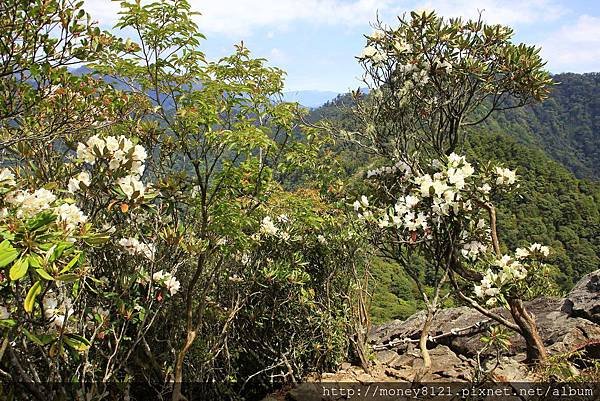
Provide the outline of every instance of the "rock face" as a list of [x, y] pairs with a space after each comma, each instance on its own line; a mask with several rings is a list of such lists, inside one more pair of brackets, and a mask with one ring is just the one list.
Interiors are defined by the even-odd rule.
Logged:
[[[471, 382], [476, 371], [478, 352], [481, 364], [486, 370], [495, 365], [491, 379], [501, 382], [520, 382], [540, 380], [523, 362], [525, 358], [525, 343], [518, 334], [511, 336], [511, 348], [501, 356], [498, 362], [491, 355], [480, 352], [483, 347], [482, 337], [493, 322], [475, 310], [467, 307], [459, 307], [441, 310], [434, 319], [428, 345], [433, 366], [427, 372], [421, 369], [423, 365], [417, 343], [425, 317], [425, 312], [419, 312], [404, 321], [396, 320], [373, 328], [369, 334], [369, 341], [375, 352], [376, 358], [374, 366], [368, 374], [359, 367], [344, 363], [338, 372], [324, 374], [308, 381], [322, 383], [355, 383], [360, 384], [380, 382]], [[587, 358], [600, 359], [600, 269], [583, 277], [564, 299], [542, 298], [526, 303], [527, 309], [534, 315], [541, 335], [550, 354], [585, 350]], [[324, 400], [309, 382], [290, 391], [286, 398], [291, 400]], [[509, 312], [498, 308], [495, 312], [510, 320]]]
[[[600, 328], [598, 324], [600, 301], [597, 294], [595, 304], [590, 299], [592, 294], [586, 294], [581, 288], [581, 281], [565, 299], [540, 298], [526, 304], [527, 308], [535, 317], [542, 337], [550, 352], [564, 352], [582, 347], [591, 340], [600, 340]], [[430, 336], [443, 336], [429, 344], [430, 346], [445, 345], [458, 354], [472, 359], [482, 347], [481, 337], [494, 322], [473, 309], [465, 307], [441, 310], [434, 319]], [[396, 320], [375, 328], [370, 332], [370, 343], [378, 348], [404, 340], [403, 344], [389, 348], [402, 353], [408, 344], [418, 339], [425, 316], [425, 312], [419, 312], [405, 321]], [[512, 345], [507, 354], [513, 356], [525, 352], [525, 343], [519, 335], [514, 334], [511, 339]], [[509, 318], [509, 313], [498, 308], [495, 312]], [[578, 310], [568, 305], [579, 305]]]
[[564, 311], [571, 316], [580, 317], [591, 321], [600, 325], [600, 270], [585, 275], [572, 290], [564, 303]]

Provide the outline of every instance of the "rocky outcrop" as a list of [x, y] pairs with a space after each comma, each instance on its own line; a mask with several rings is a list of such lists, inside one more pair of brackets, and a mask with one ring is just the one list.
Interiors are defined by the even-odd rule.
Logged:
[[[528, 309], [535, 317], [542, 337], [551, 354], [577, 350], [585, 348], [596, 356], [596, 342], [600, 343], [600, 270], [584, 276], [564, 299], [541, 298], [525, 303]], [[482, 347], [481, 337], [494, 322], [477, 311], [466, 306], [441, 310], [436, 316], [432, 324], [430, 347], [434, 348], [442, 344], [458, 355], [472, 359]], [[403, 321], [396, 320], [372, 329], [369, 337], [371, 345], [378, 351], [389, 350], [402, 354], [418, 339], [425, 316], [425, 312], [420, 312]], [[515, 357], [521, 355], [525, 350], [524, 340], [517, 334], [511, 337], [511, 347], [505, 355]], [[494, 312], [510, 318], [508, 311], [497, 308]]]
[[[422, 362], [417, 344], [426, 313], [420, 312], [403, 321], [397, 320], [373, 328], [369, 334], [369, 340], [376, 357], [371, 371], [367, 373], [359, 367], [346, 363], [336, 372], [329, 373], [310, 379], [311, 383], [354, 383], [361, 385], [379, 382], [441, 382], [466, 383], [472, 381], [477, 366], [476, 359], [479, 352], [481, 365], [487, 370], [494, 367], [491, 379], [500, 382], [514, 382], [535, 381], [540, 379], [525, 363], [525, 345], [523, 339], [515, 333], [511, 338], [511, 348], [498, 359], [489, 354], [480, 353], [483, 346], [481, 338], [494, 322], [475, 310], [467, 307], [458, 307], [441, 310], [434, 319], [428, 345], [433, 367], [425, 372], [422, 368]], [[556, 354], [585, 349], [587, 358], [600, 359], [600, 269], [583, 277], [565, 298], [542, 298], [526, 303], [527, 308], [535, 317], [541, 335], [550, 354]], [[286, 399], [294, 400], [322, 400], [321, 396], [315, 392], [315, 387], [309, 383], [299, 386], [289, 392]], [[495, 312], [510, 320], [510, 313], [498, 308]]]
[[588, 274], [581, 279], [576, 286], [572, 289], [564, 303], [563, 308], [566, 313], [571, 316], [583, 318], [600, 325], [600, 270]]

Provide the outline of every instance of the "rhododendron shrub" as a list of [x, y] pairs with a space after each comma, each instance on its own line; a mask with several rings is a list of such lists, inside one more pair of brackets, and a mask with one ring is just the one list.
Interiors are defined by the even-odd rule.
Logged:
[[[442, 284], [450, 277], [452, 282], [456, 282], [455, 274], [469, 270], [472, 277], [477, 277], [468, 295], [486, 307], [504, 306], [510, 308], [511, 304], [528, 297], [531, 287], [541, 280], [548, 280], [549, 269], [543, 262], [550, 252], [547, 246], [532, 244], [527, 248], [517, 248], [512, 255], [501, 254], [494, 221], [490, 221], [490, 211], [492, 199], [504, 192], [514, 190], [518, 186], [515, 172], [500, 166], [483, 165], [479, 172], [463, 157], [453, 153], [445, 159], [435, 161], [428, 167], [401, 165], [392, 170], [380, 169], [367, 173], [378, 196], [371, 199], [364, 195], [352, 205], [360, 218], [370, 225], [374, 241], [384, 256], [402, 262], [407, 272], [417, 283], [421, 283], [423, 272], [417, 268], [416, 257], [426, 261], [426, 272], [433, 272], [435, 278], [429, 277], [425, 283]], [[429, 316], [433, 317], [438, 306], [440, 286], [438, 285], [434, 298], [429, 298], [423, 288], [424, 301], [428, 308]], [[426, 341], [428, 329], [424, 329], [422, 340]]]
[[[355, 116], [363, 126], [356, 132], [342, 131], [341, 135], [379, 157], [384, 165], [365, 174], [373, 192], [364, 195], [353, 204], [359, 218], [367, 222], [373, 232], [372, 241], [383, 256], [399, 263], [419, 287], [428, 313], [419, 344], [427, 367], [431, 366], [427, 350], [428, 333], [433, 317], [453, 288], [453, 293], [465, 302], [522, 334], [526, 339], [529, 360], [544, 360], [546, 355], [533, 318], [523, 307], [522, 299], [530, 294], [532, 284], [548, 272], [543, 260], [549, 250], [539, 244], [530, 244], [526, 255], [523, 247], [517, 254], [503, 250], [496, 228], [495, 202], [506, 190], [513, 191], [518, 187], [516, 172], [499, 165], [492, 165], [481, 160], [469, 161], [459, 154], [465, 135], [495, 111], [522, 106], [547, 97], [550, 79], [537, 48], [511, 42], [513, 31], [505, 26], [484, 24], [481, 20], [444, 19], [431, 10], [401, 16], [396, 27], [377, 22], [374, 33], [366, 36], [366, 47], [357, 58], [365, 70], [364, 81], [371, 89], [368, 95], [356, 94]], [[497, 304], [511, 308], [512, 322], [487, 310]]]

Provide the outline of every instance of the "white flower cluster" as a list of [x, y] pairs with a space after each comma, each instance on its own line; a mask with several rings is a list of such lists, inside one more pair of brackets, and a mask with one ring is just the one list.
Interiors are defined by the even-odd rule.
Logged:
[[[118, 179], [117, 184], [129, 200], [134, 200], [144, 196], [146, 189], [140, 178], [145, 169], [145, 161], [147, 157], [147, 153], [143, 146], [139, 145], [134, 145], [132, 141], [124, 136], [108, 136], [104, 138], [94, 135], [88, 139], [86, 143], [79, 143], [77, 149], [77, 157], [90, 165], [94, 165], [100, 159], [108, 160], [108, 170], [125, 170], [128, 174]], [[81, 188], [81, 184], [88, 187], [90, 180], [89, 174], [81, 172], [78, 176], [71, 179], [69, 183], [69, 189], [72, 193]]]
[[66, 203], [59, 206], [55, 211], [58, 216], [58, 220], [64, 224], [65, 224], [67, 230], [72, 230], [76, 228], [87, 221], [87, 217], [76, 205], [72, 204], [66, 204]]
[[64, 326], [68, 317], [73, 314], [72, 302], [67, 296], [58, 296], [51, 290], [47, 292], [42, 301], [43, 311], [45, 318], [49, 320], [51, 325], [54, 329], [59, 330]]
[[507, 169], [509, 168], [496, 167], [496, 172], [497, 176], [496, 183], [498, 185], [504, 185], [508, 186], [513, 185], [516, 181], [516, 172], [513, 170]]
[[131, 255], [142, 255], [151, 261], [154, 260], [156, 249], [155, 244], [148, 244], [140, 242], [137, 238], [121, 238], [118, 243], [125, 249], [125, 251]]
[[146, 189], [144, 185], [139, 178], [139, 176], [133, 175], [129, 175], [118, 179], [117, 183], [123, 192], [129, 200], [140, 198], [144, 196]]
[[260, 232], [264, 234], [273, 236], [277, 235], [278, 231], [278, 230], [270, 216], [267, 216], [262, 219], [260, 228]]
[[375, 177], [380, 176], [385, 174], [389, 175], [394, 174], [399, 171], [407, 173], [411, 170], [409, 166], [405, 163], [399, 160], [395, 165], [391, 166], [386, 166], [371, 170], [367, 170], [367, 178]]
[[[16, 208], [16, 218], [30, 218], [43, 211], [50, 210], [57, 216], [58, 222], [63, 224], [67, 231], [73, 230], [87, 221], [87, 217], [76, 205], [64, 203], [58, 206], [53, 206], [57, 198], [52, 192], [43, 188], [40, 188], [33, 192], [25, 190], [19, 190], [9, 193], [4, 200]], [[5, 211], [2, 213], [6, 214], [9, 212]]]
[[416, 207], [420, 200], [416, 197], [408, 194], [407, 196], [400, 198], [394, 206], [379, 220], [378, 224], [380, 228], [384, 228], [393, 226], [398, 229], [404, 228], [411, 232], [416, 231], [419, 229], [425, 230], [429, 227], [426, 214], [422, 212], [416, 212], [411, 209]]
[[82, 170], [77, 176], [70, 179], [68, 185], [68, 192], [74, 193], [82, 189], [89, 187], [91, 180], [90, 174]]
[[35, 216], [38, 213], [52, 208], [52, 203], [56, 200], [56, 196], [51, 191], [41, 188], [33, 192], [20, 190], [15, 192], [9, 193], [5, 198], [6, 202], [18, 208], [17, 213], [17, 218], [27, 218]]
[[452, 153], [445, 161], [433, 160], [428, 168], [434, 169], [428, 173], [418, 173], [404, 164], [400, 163], [393, 167], [385, 167], [367, 172], [367, 177], [376, 177], [400, 169], [410, 173], [401, 193], [397, 195], [395, 205], [384, 210], [369, 205], [369, 199], [364, 196], [353, 205], [358, 217], [377, 224], [381, 228], [394, 228], [398, 230], [407, 231], [410, 235], [410, 242], [414, 242], [418, 236], [418, 231], [422, 232], [421, 238], [428, 239], [433, 237], [433, 230], [445, 216], [463, 216], [472, 223], [461, 237], [462, 245], [461, 254], [466, 260], [474, 261], [487, 252], [489, 245], [483, 238], [489, 237], [489, 231], [484, 220], [480, 219], [478, 213], [481, 208], [477, 200], [485, 201], [486, 194], [490, 192], [496, 178], [495, 173], [482, 172], [476, 175], [475, 168], [462, 156]]
[[[428, 174], [415, 178], [415, 182], [419, 187], [420, 196], [424, 198], [432, 198], [432, 211], [439, 216], [444, 216], [448, 215], [452, 209], [456, 214], [461, 206], [461, 196], [459, 192], [465, 188], [465, 180], [474, 174], [474, 168], [466, 161], [464, 157], [452, 153], [448, 158], [447, 166], [432, 176]], [[462, 207], [467, 210], [471, 209], [470, 201], [462, 203]]]
[[409, 53], [413, 50], [411, 46], [407, 41], [402, 38], [401, 38], [394, 41], [393, 46], [396, 51], [397, 52], [402, 54], [403, 53]]
[[[259, 231], [261, 234], [269, 236], [278, 237], [284, 241], [288, 241], [291, 237], [288, 230], [284, 230], [278, 227], [270, 216], [267, 216], [262, 219]], [[290, 220], [288, 216], [284, 214], [277, 216], [277, 222], [280, 224], [287, 224]]]
[[180, 287], [180, 283], [171, 273], [161, 270], [154, 273], [152, 277], [153, 281], [160, 284], [162, 286], [164, 286], [171, 296], [175, 295], [179, 291]]
[[542, 245], [538, 243], [533, 243], [535, 244], [531, 244], [529, 248], [517, 248], [515, 252], [516, 259], [524, 259], [529, 257], [533, 255], [534, 256], [536, 255], [544, 257], [548, 257], [550, 253], [550, 247]]
[[482, 243], [478, 241], [471, 241], [471, 242], [464, 244], [461, 250], [463, 257], [471, 261], [476, 261], [482, 253], [483, 255], [487, 251], [488, 247]]
[[353, 207], [356, 212], [358, 212], [358, 216], [360, 219], [364, 219], [369, 218], [373, 215], [371, 211], [369, 209], [369, 202], [368, 198], [364, 195], [362, 195], [360, 199], [361, 200], [357, 200], [353, 203]]
[[123, 136], [116, 137], [112, 136], [108, 136], [104, 138], [94, 135], [84, 144], [80, 142], [77, 147], [77, 157], [92, 165], [96, 163], [97, 159], [102, 158], [109, 160], [109, 170], [115, 170], [121, 168], [127, 168], [133, 174], [142, 175], [144, 170], [144, 163], [147, 157], [147, 153], [142, 145], [134, 145], [131, 140]]
[[368, 45], [370, 46], [365, 47], [362, 52], [359, 58], [369, 60], [375, 64], [380, 64], [386, 61], [388, 58], [387, 52], [383, 50], [379, 50], [374, 46]]
[[495, 260], [492, 267], [487, 270], [480, 284], [474, 287], [474, 292], [476, 296], [483, 299], [488, 298], [485, 305], [494, 306], [497, 302], [497, 297], [501, 292], [502, 288], [510, 284], [514, 284], [527, 278], [532, 268], [527, 266], [527, 259], [541, 259], [548, 256], [551, 249], [538, 243], [534, 243], [527, 248], [517, 248], [515, 252], [515, 256], [505, 255]]

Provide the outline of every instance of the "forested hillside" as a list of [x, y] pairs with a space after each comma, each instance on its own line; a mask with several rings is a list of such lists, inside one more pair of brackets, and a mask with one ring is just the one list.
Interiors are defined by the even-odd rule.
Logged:
[[550, 98], [541, 103], [498, 113], [484, 123], [490, 130], [506, 132], [523, 142], [542, 148], [551, 157], [569, 168], [577, 177], [584, 178], [600, 179], [600, 100], [598, 96], [600, 87], [600, 74], [596, 73], [579, 74], [567, 73], [552, 76], [557, 85], [553, 89]]

